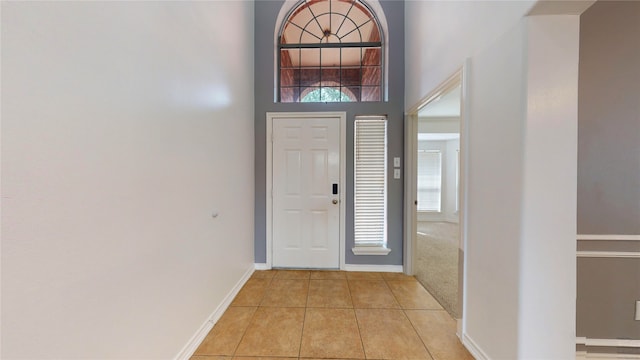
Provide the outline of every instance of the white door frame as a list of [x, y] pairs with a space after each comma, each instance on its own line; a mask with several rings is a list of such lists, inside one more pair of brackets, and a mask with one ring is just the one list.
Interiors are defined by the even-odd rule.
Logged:
[[267, 146], [266, 163], [266, 269], [272, 269], [273, 247], [273, 200], [272, 193], [273, 185], [272, 181], [273, 177], [273, 118], [299, 119], [310, 118], [339, 118], [340, 124], [340, 188], [338, 196], [339, 200], [339, 259], [340, 269], [344, 269], [345, 265], [345, 219], [346, 209], [345, 205], [346, 173], [346, 112], [266, 112], [266, 142]]
[[404, 222], [404, 274], [413, 275], [415, 270], [415, 258], [417, 223], [416, 199], [417, 195], [417, 148], [418, 114], [419, 110], [436, 99], [456, 84], [460, 83], [462, 88], [461, 93], [460, 146], [460, 174], [459, 180], [460, 232], [459, 247], [464, 253], [463, 259], [461, 319], [458, 320], [458, 337], [465, 333], [464, 311], [467, 300], [466, 282], [467, 274], [467, 254], [466, 250], [467, 244], [467, 192], [466, 187], [468, 183], [468, 145], [469, 141], [468, 120], [468, 109], [470, 105], [468, 99], [470, 60], [467, 58], [463, 66], [405, 113], [405, 140], [404, 157], [405, 165], [404, 174], [405, 178], [404, 195], [405, 211]]

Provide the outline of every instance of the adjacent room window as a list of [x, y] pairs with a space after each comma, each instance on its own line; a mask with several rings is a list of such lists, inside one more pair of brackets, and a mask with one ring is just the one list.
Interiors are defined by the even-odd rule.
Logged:
[[418, 201], [418, 211], [441, 212], [442, 184], [442, 153], [438, 150], [418, 150], [418, 179], [417, 183]]
[[354, 213], [355, 245], [353, 252], [357, 255], [386, 255], [389, 251], [386, 246], [387, 242], [387, 126], [387, 119], [383, 117], [356, 117], [354, 128], [355, 157], [354, 162], [354, 180], [355, 186], [354, 193]]
[[277, 51], [278, 61], [278, 101], [283, 102], [369, 102], [382, 101], [383, 93], [383, 37], [378, 20], [364, 2], [353, 0], [304, 0], [288, 14], [279, 31]]

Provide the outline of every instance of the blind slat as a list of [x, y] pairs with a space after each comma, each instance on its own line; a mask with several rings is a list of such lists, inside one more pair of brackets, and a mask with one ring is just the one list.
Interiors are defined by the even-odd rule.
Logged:
[[382, 247], [386, 246], [386, 118], [370, 119], [355, 119], [355, 167], [355, 195], [354, 199], [355, 205], [355, 246]]

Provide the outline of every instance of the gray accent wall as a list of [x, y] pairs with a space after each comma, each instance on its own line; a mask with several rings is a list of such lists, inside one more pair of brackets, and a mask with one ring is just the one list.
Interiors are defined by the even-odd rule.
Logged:
[[[577, 229], [579, 234], [609, 234], [640, 235], [640, 2], [626, 1], [599, 1], [581, 15], [579, 88]], [[635, 301], [640, 299], [640, 258], [579, 257], [577, 263], [577, 336], [595, 339], [640, 339], [640, 321], [634, 321]], [[640, 252], [640, 243], [636, 241], [609, 241], [578, 241], [578, 251], [623, 252]], [[618, 349], [625, 352], [631, 349]]]
[[[254, 67], [255, 91], [255, 231], [255, 263], [266, 263], [266, 116], [266, 112], [300, 112], [345, 111], [347, 115], [346, 183], [346, 264], [403, 265], [403, 179], [393, 179], [393, 157], [403, 157], [404, 53], [404, 1], [379, 1], [387, 21], [388, 33], [384, 35], [389, 47], [388, 72], [388, 102], [354, 103], [274, 103], [274, 38], [277, 17], [284, 1], [264, 0], [255, 0], [255, 63]], [[388, 164], [389, 168], [388, 191], [388, 245], [392, 252], [385, 256], [354, 256], [351, 250], [354, 244], [353, 207], [353, 126], [355, 115], [379, 115], [385, 113], [388, 117]]]
[[578, 232], [584, 234], [640, 234], [640, 2], [628, 1], [598, 1], [581, 16], [581, 25], [579, 85], [578, 166]]

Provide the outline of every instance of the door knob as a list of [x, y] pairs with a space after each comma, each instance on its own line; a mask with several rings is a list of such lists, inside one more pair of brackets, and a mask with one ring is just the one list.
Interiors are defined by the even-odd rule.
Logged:
[[332, 202], [334, 204], [338, 204], [338, 200], [337, 199], [333, 199]]

